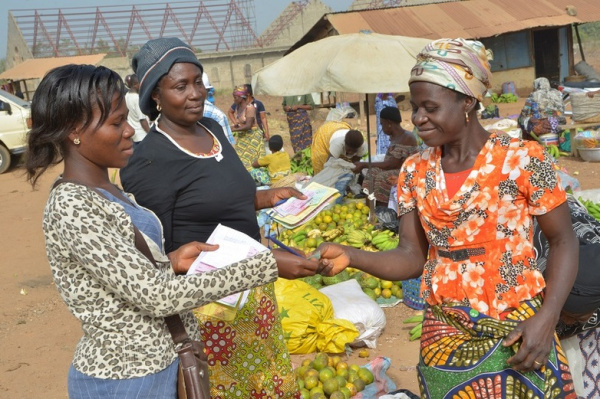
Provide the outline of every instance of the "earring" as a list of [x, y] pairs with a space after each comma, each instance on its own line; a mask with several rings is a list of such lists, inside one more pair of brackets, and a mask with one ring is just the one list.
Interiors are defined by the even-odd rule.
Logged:
[[467, 112], [465, 112], [465, 119], [466, 123], [469, 123], [469, 116]]
[[156, 108], [159, 113], [162, 111], [162, 106], [161, 108], [160, 104], [157, 104]]
[[79, 138], [77, 136], [73, 141], [73, 142], [75, 145], [79, 145], [81, 142]]

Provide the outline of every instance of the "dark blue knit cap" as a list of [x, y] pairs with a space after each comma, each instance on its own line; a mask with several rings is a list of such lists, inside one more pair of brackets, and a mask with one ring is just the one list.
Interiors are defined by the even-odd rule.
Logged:
[[161, 77], [168, 73], [174, 63], [191, 63], [197, 65], [203, 72], [203, 67], [190, 47], [178, 38], [159, 38], [148, 41], [134, 56], [132, 60], [132, 67], [139, 79], [139, 98], [140, 108], [143, 113], [149, 116], [156, 115], [156, 103], [151, 97], [152, 92], [156, 86]]

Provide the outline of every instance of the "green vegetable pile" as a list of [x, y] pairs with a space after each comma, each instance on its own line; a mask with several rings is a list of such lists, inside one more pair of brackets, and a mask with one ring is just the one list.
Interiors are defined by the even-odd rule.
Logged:
[[519, 98], [515, 95], [511, 93], [506, 93], [499, 95], [496, 93], [492, 93], [491, 98], [492, 102], [497, 103], [508, 103], [517, 102]]
[[303, 173], [312, 176], [314, 173], [311, 158], [311, 148], [309, 147], [298, 152], [292, 157], [291, 162], [291, 173]]

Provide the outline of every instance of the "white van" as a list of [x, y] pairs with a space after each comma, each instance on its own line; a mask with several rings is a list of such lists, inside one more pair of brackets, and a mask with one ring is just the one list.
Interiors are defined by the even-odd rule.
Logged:
[[26, 136], [31, 127], [31, 113], [30, 104], [26, 101], [5, 91], [0, 90], [0, 173], [3, 173], [9, 169], [11, 162], [11, 156], [15, 156], [24, 153], [26, 148]]

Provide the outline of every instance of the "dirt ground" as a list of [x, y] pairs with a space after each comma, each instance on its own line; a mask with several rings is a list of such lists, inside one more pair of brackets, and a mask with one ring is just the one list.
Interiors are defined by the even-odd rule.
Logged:
[[[79, 324], [66, 308], [54, 287], [45, 254], [41, 224], [42, 212], [51, 183], [62, 170], [59, 166], [49, 170], [41, 179], [35, 192], [25, 181], [23, 167], [17, 167], [0, 176], [0, 275], [0, 300], [1, 306], [0, 329], [0, 398], [66, 398], [66, 384], [67, 372], [76, 343], [81, 334]], [[399, 387], [418, 393], [415, 368], [418, 357], [418, 342], [408, 342], [408, 332], [411, 327], [402, 324], [402, 320], [415, 312], [401, 304], [391, 308], [386, 308], [387, 324], [385, 330], [367, 359], [359, 359], [355, 353], [350, 356], [350, 363], [362, 364], [377, 356], [388, 356], [391, 360], [391, 367], [388, 374]], [[587, 163], [578, 158], [562, 157], [559, 163], [579, 179], [583, 189], [600, 188], [600, 163]], [[279, 98], [261, 97], [270, 113], [269, 122], [272, 134], [278, 133], [285, 137], [286, 149], [290, 149], [286, 122], [282, 112]], [[518, 103], [500, 105], [501, 116], [513, 115], [518, 113], [524, 103], [522, 98]], [[217, 105], [224, 109], [230, 104], [231, 95], [218, 95]], [[403, 110], [403, 120], [410, 121], [409, 113]], [[304, 356], [293, 356], [294, 362], [300, 362]], [[365, 124], [356, 124], [363, 129]], [[408, 122], [404, 128], [411, 128]], [[315, 120], [315, 126], [321, 122]], [[347, 101], [353, 101], [350, 96]]]

